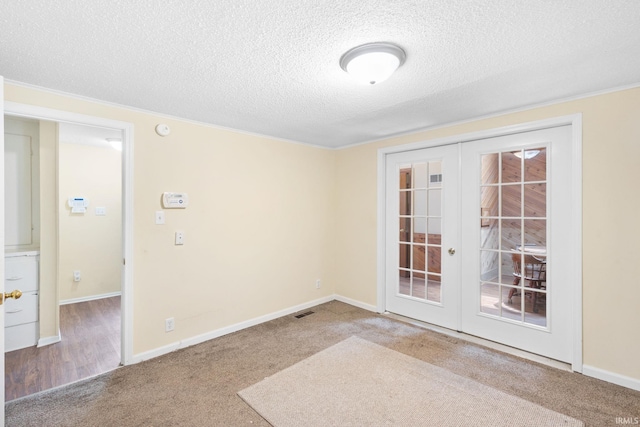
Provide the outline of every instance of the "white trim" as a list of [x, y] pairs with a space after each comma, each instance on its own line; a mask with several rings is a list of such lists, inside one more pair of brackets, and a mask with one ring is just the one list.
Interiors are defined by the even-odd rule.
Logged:
[[434, 139], [430, 139], [407, 144], [380, 148], [378, 152], [384, 155], [433, 147], [467, 142], [532, 131], [567, 125], [572, 125], [579, 122], [581, 128], [581, 113], [568, 115], [555, 117], [534, 121], [515, 124], [502, 127], [460, 134]]
[[123, 192], [122, 196], [123, 204], [123, 259], [127, 260], [123, 269], [122, 292], [122, 309], [121, 313], [122, 325], [121, 363], [124, 365], [131, 364], [133, 349], [133, 240], [134, 236], [133, 227], [133, 177], [134, 127], [132, 123], [114, 120], [71, 112], [47, 108], [38, 106], [4, 101], [4, 114], [60, 122], [74, 123], [123, 130], [123, 165], [122, 178]]
[[68, 299], [59, 301], [59, 305], [64, 305], [78, 303], [91, 301], [123, 295], [121, 291], [116, 291], [118, 292], [114, 292], [96, 295], [81, 297]]
[[577, 101], [584, 99], [632, 89], [640, 87], [640, 83], [631, 84], [564, 98], [560, 98], [553, 100], [511, 109], [502, 110], [497, 112], [456, 121], [449, 122], [432, 126], [421, 127], [388, 135], [383, 137], [360, 142], [332, 147], [302, 142], [271, 135], [257, 133], [213, 124], [161, 113], [75, 94], [8, 79], [3, 79], [6, 84], [22, 87], [69, 98], [144, 114], [152, 115], [170, 120], [174, 120], [214, 129], [233, 132], [259, 138], [266, 138], [283, 142], [329, 150], [341, 150], [374, 143], [404, 136], [458, 126], [470, 123], [551, 106], [559, 104]]
[[377, 254], [377, 298], [376, 311], [383, 314], [386, 310], [386, 295], [385, 290], [386, 286], [385, 282], [386, 274], [386, 185], [386, 155], [388, 154], [386, 150], [378, 150], [377, 161]]
[[127, 127], [123, 129], [122, 174], [122, 225], [123, 263], [121, 295], [121, 364], [125, 366], [132, 363], [133, 351], [134, 289], [133, 291], [134, 278], [134, 171], [134, 125], [129, 123], [123, 123]]
[[611, 383], [624, 387], [635, 390], [640, 391], [640, 379], [633, 378], [615, 373], [591, 366], [587, 365], [583, 365], [583, 369], [582, 373], [587, 376], [591, 377]]
[[17, 86], [40, 91], [81, 101], [94, 103], [99, 105], [121, 109], [143, 114], [151, 115], [169, 120], [173, 120], [213, 129], [232, 132], [259, 138], [264, 138], [287, 143], [322, 149], [335, 150], [340, 147], [330, 147], [297, 141], [275, 136], [248, 131], [199, 121], [161, 113], [116, 103], [57, 90], [12, 80], [5, 79], [5, 83]]
[[378, 313], [377, 306], [372, 305], [361, 302], [350, 298], [335, 294], [334, 297], [335, 300], [366, 310], [371, 312]]
[[386, 244], [385, 240], [386, 214], [385, 206], [386, 190], [386, 156], [391, 154], [445, 145], [455, 144], [566, 125], [570, 125], [572, 130], [572, 160], [573, 164], [572, 187], [572, 212], [574, 241], [571, 243], [575, 278], [573, 293], [574, 297], [573, 316], [574, 328], [572, 332], [573, 350], [572, 371], [582, 372], [583, 367], [582, 334], [582, 199], [582, 113], [568, 115], [485, 130], [395, 146], [385, 147], [378, 149], [377, 180], [378, 184], [377, 199], [378, 204], [377, 241], [377, 310], [380, 314], [386, 311], [385, 298], [385, 281], [386, 273], [385, 250]]
[[640, 83], [634, 83], [634, 84], [622, 86], [570, 97], [557, 99], [537, 104], [531, 104], [517, 108], [504, 110], [493, 113], [456, 121], [404, 131], [378, 138], [361, 142], [345, 145], [334, 148], [334, 150], [341, 150], [388, 140], [405, 136], [463, 125], [484, 120], [486, 120], [532, 110], [585, 99], [617, 92], [634, 89], [640, 87]]
[[153, 359], [160, 356], [173, 352], [179, 349], [189, 347], [186, 345], [181, 345], [181, 342], [176, 342], [160, 347], [158, 347], [149, 351], [133, 355], [132, 362], [134, 364], [142, 362]]
[[291, 307], [269, 314], [238, 323], [183, 340], [179, 341], [145, 352], [134, 355], [132, 359], [132, 363], [136, 363], [151, 359], [171, 352], [198, 344], [254, 326], [285, 316], [292, 314], [305, 309], [329, 302], [335, 299], [335, 295], [325, 297]]
[[[5, 210], [4, 205], [5, 192], [4, 177], [4, 118], [0, 124], [0, 144], [3, 148], [0, 151], [0, 156], [2, 172], [0, 175], [0, 199], [0, 235], [2, 238], [2, 243], [0, 250], [0, 257], [4, 260], [5, 253], [4, 240], [5, 242], [4, 227], [5, 218], [4, 215]], [[4, 306], [0, 310], [0, 316], [3, 316], [0, 320], [0, 354], [4, 355], [5, 351], [5, 335]], [[0, 395], [2, 399], [0, 411], [0, 425], [4, 427], [5, 411], [4, 407], [5, 399], [5, 382], [3, 377], [0, 381]], [[0, 75], [0, 100], [4, 100], [4, 80], [2, 75]], [[0, 361], [0, 369], [4, 374], [5, 370], [5, 359], [3, 356]], [[5, 277], [5, 267], [3, 261], [0, 266], [0, 277]], [[0, 287], [0, 292], [4, 293], [5, 289], [4, 280]]]
[[572, 169], [571, 184], [572, 192], [571, 211], [572, 224], [573, 228], [572, 233], [574, 240], [571, 244], [572, 265], [574, 266], [574, 270], [572, 274], [574, 286], [573, 293], [575, 296], [573, 300], [573, 320], [574, 324], [573, 337], [573, 356], [572, 369], [576, 372], [583, 372], [583, 293], [582, 254], [583, 250], [582, 241], [582, 215], [583, 211], [582, 198], [582, 141], [583, 137], [582, 132], [582, 114], [576, 114], [571, 121], [572, 142]]
[[[322, 304], [335, 300], [376, 313], [377, 307], [339, 295], [335, 294], [325, 297], [242, 322], [181, 341], [176, 342], [145, 352], [134, 355], [130, 363], [137, 363], [152, 359], [177, 350], [188, 347], [248, 328]], [[439, 333], [462, 339], [500, 351], [562, 370], [578, 372], [567, 364], [547, 358], [455, 331], [389, 313], [383, 313], [387, 317], [432, 330]], [[586, 365], [581, 366], [585, 375], [635, 390], [640, 390], [640, 380], [624, 376]]]
[[58, 330], [58, 334], [57, 335], [41, 338], [38, 340], [37, 347], [38, 348], [56, 343], [61, 342], [62, 338], [61, 337], [60, 330]]

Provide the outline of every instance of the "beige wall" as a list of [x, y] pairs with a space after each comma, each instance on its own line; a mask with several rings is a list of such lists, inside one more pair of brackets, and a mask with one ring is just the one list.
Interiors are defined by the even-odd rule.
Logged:
[[[121, 152], [109, 147], [101, 147], [61, 141], [58, 154], [59, 164], [59, 202], [59, 297], [60, 301], [84, 298], [119, 292], [121, 288], [122, 256]], [[83, 196], [91, 201], [86, 213], [82, 214], [72, 213], [67, 201], [69, 197]], [[95, 207], [106, 207], [106, 216], [96, 216]], [[81, 270], [82, 280], [74, 283], [73, 270]]]
[[336, 285], [336, 293], [372, 305], [376, 304], [376, 200], [377, 148], [421, 141], [577, 113], [583, 113], [583, 336], [584, 364], [640, 380], [640, 365], [638, 359], [640, 340], [634, 339], [640, 320], [640, 290], [635, 269], [640, 256], [640, 222], [636, 219], [640, 208], [640, 199], [630, 192], [636, 182], [640, 182], [640, 169], [637, 164], [640, 153], [640, 90], [636, 88], [530, 110], [409, 135], [345, 149], [338, 151], [336, 176], [337, 188], [336, 222], [335, 265], [331, 276]]
[[[332, 206], [335, 152], [286, 142], [172, 120], [130, 110], [85, 101], [5, 83], [5, 100], [134, 123], [134, 241], [133, 314], [134, 354], [138, 354], [221, 328], [333, 294], [333, 288], [325, 276], [330, 266]], [[161, 194], [165, 191], [188, 192], [190, 200], [189, 208], [182, 210], [166, 210], [166, 225], [154, 224], [154, 212], [161, 209]], [[153, 130], [159, 123], [168, 123], [172, 130], [171, 135], [162, 139]], [[173, 246], [175, 230], [185, 231], [185, 246]], [[165, 333], [165, 320], [169, 317], [175, 317], [175, 332]], [[315, 289], [316, 277], [324, 280], [321, 289]]]
[[[636, 164], [640, 154], [640, 89], [627, 90], [410, 135], [336, 151], [330, 151], [191, 124], [104, 105], [95, 104], [6, 83], [4, 99], [135, 123], [134, 313], [134, 353], [138, 353], [334, 293], [368, 304], [376, 305], [376, 196], [377, 148], [413, 142], [583, 112], [584, 223], [583, 244], [584, 364], [640, 380], [639, 341], [634, 339], [640, 319], [640, 287], [636, 284], [634, 266], [640, 257], [640, 223], [636, 220], [640, 199], [629, 195], [628, 188], [640, 179], [640, 169]], [[160, 194], [164, 191], [188, 191], [191, 205], [185, 210], [167, 210], [166, 225], [153, 224], [154, 211], [160, 209]], [[160, 138], [152, 130], [158, 122], [166, 122], [173, 128], [170, 137]], [[186, 244], [182, 247], [173, 246], [173, 235], [176, 230], [186, 231]], [[176, 332], [164, 333], [164, 318], [176, 318]], [[323, 279], [323, 288], [317, 291], [312, 284], [317, 276]]]
[[59, 317], [57, 279], [58, 270], [57, 211], [57, 138], [58, 128], [57, 123], [44, 121], [40, 121], [40, 243], [40, 272], [39, 281], [40, 339], [48, 339], [58, 336], [59, 330]]

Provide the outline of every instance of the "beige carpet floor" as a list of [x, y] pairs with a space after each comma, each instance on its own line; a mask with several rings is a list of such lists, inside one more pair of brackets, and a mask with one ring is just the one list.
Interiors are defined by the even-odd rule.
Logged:
[[582, 422], [487, 386], [425, 362], [353, 336], [267, 378], [258, 383], [239, 392], [239, 396], [275, 427], [376, 426], [410, 426], [467, 427], [485, 426], [500, 427], [581, 427]]
[[313, 308], [314, 314], [300, 318], [288, 316], [138, 364], [121, 368], [87, 381], [7, 403], [5, 423], [10, 426], [270, 426], [267, 422], [236, 394], [242, 390], [352, 336], [358, 337], [442, 368], [461, 376], [582, 421], [589, 427], [617, 426], [615, 417], [640, 417], [640, 392], [631, 390], [581, 375], [551, 368], [379, 315], [338, 302], [331, 302]]

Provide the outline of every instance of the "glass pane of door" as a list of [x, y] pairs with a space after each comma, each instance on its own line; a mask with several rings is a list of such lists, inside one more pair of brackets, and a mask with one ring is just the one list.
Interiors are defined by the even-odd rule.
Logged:
[[534, 147], [525, 149], [494, 152], [480, 155], [480, 204], [479, 208], [480, 244], [480, 275], [479, 290], [480, 312], [507, 321], [547, 328], [547, 309], [548, 305], [546, 272], [547, 268], [547, 164], [546, 147]]
[[441, 235], [442, 213], [442, 189], [443, 182], [442, 161], [425, 161], [400, 165], [399, 170], [399, 198], [398, 223], [400, 224], [398, 245], [399, 249], [398, 280], [397, 294], [408, 297], [436, 303], [441, 302], [441, 270], [442, 242]]

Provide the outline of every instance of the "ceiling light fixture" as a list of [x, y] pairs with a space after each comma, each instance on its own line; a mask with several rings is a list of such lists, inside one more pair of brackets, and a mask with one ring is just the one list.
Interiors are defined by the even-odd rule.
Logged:
[[390, 77], [395, 71], [399, 67], [405, 62], [406, 54], [403, 49], [394, 44], [382, 42], [376, 42], [362, 45], [349, 50], [340, 58], [340, 65], [342, 69], [360, 81], [371, 85], [379, 83]]
[[116, 149], [118, 151], [122, 151], [122, 139], [118, 138], [106, 138], [106, 140], [112, 148]]
[[[540, 150], [525, 150], [524, 152], [524, 156], [525, 160], [527, 160], [531, 159], [536, 156], [540, 153]], [[521, 159], [523, 157], [522, 152], [523, 151], [517, 151], [512, 153], [517, 157]]]

